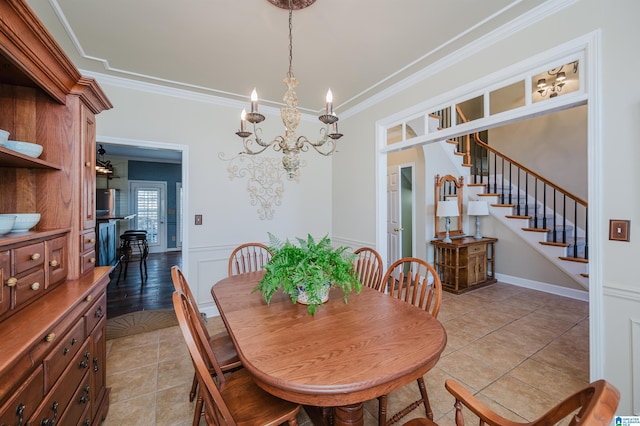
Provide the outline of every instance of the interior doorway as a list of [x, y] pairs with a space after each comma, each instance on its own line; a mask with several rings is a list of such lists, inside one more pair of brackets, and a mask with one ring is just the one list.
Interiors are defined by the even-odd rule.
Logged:
[[414, 253], [415, 231], [415, 204], [414, 183], [415, 177], [413, 164], [390, 165], [387, 170], [387, 267], [397, 260], [403, 257], [412, 257]]
[[[129, 192], [129, 177], [133, 180], [142, 180], [138, 177], [133, 179], [135, 173], [129, 176], [128, 164], [135, 162], [137, 167], [146, 162], [150, 169], [176, 168], [175, 183], [169, 182], [166, 186], [167, 199], [175, 198], [175, 211], [170, 207], [167, 214], [175, 214], [176, 222], [175, 231], [180, 233], [175, 236], [176, 244], [172, 249], [171, 232], [167, 232], [168, 248], [164, 253], [151, 253], [148, 258], [148, 279], [141, 286], [140, 277], [134, 267], [127, 277], [122, 276], [119, 285], [108, 285], [111, 290], [107, 295], [108, 310], [112, 315], [143, 310], [170, 308], [173, 288], [170, 276], [171, 265], [188, 265], [189, 229], [183, 222], [188, 215], [189, 197], [189, 149], [187, 145], [172, 144], [160, 142], [135, 140], [105, 137], [98, 135], [97, 140], [106, 150], [105, 158], [121, 166], [116, 168], [117, 179], [113, 179], [107, 184], [112, 188], [117, 185], [121, 187], [123, 208], [129, 208], [129, 199], [123, 195]], [[117, 281], [117, 271], [112, 277], [112, 282]], [[143, 179], [154, 179], [146, 175]], [[166, 223], [170, 229], [172, 224]], [[135, 171], [140, 173], [140, 167]], [[133, 227], [133, 222], [127, 225]]]

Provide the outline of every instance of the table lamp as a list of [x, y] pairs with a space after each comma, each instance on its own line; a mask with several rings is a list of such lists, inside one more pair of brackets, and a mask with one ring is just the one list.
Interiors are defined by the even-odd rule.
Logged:
[[447, 200], [438, 202], [437, 207], [436, 215], [439, 217], [446, 217], [445, 227], [446, 233], [443, 242], [450, 243], [452, 241], [449, 235], [450, 229], [450, 218], [459, 216], [458, 201], [456, 200]]
[[480, 231], [480, 216], [485, 216], [489, 215], [488, 206], [487, 201], [469, 201], [468, 206], [468, 213], [467, 211], [468, 216], [476, 216], [476, 233], [474, 237], [476, 239], [481, 239], [483, 238]]

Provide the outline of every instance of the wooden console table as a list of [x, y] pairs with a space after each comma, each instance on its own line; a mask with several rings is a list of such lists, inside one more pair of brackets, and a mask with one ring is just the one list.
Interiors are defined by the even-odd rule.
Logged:
[[437, 239], [430, 242], [435, 246], [434, 254], [434, 265], [439, 275], [444, 290], [457, 294], [488, 285], [496, 282], [495, 275], [495, 258], [494, 245], [497, 239], [485, 237], [481, 239], [476, 239], [472, 237], [456, 238], [450, 244]]

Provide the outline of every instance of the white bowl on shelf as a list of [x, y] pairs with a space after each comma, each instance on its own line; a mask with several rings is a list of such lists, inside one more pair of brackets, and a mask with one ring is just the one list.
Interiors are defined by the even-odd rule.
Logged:
[[34, 143], [18, 141], [14, 141], [8, 140], [5, 145], [5, 148], [15, 151], [20, 153], [34, 158], [38, 158], [41, 154], [43, 150], [42, 146]]
[[9, 134], [10, 134], [8, 131], [0, 129], [0, 146], [4, 146], [8, 140]]
[[11, 232], [25, 232], [36, 226], [39, 221], [41, 217], [40, 213], [16, 213], [16, 220]]
[[14, 214], [0, 214], [0, 235], [3, 235], [11, 231], [15, 223], [16, 219], [16, 215]]

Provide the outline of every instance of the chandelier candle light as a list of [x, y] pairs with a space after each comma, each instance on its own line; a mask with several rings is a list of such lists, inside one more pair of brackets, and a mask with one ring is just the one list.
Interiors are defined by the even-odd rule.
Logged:
[[[320, 129], [320, 138], [314, 142], [303, 136], [297, 136], [296, 130], [299, 123], [301, 114], [297, 107], [298, 102], [297, 95], [294, 89], [299, 84], [292, 71], [293, 52], [292, 45], [292, 17], [293, 9], [301, 9], [313, 4], [316, 0], [267, 0], [272, 4], [289, 10], [289, 70], [283, 82], [287, 87], [283, 99], [285, 106], [280, 109], [280, 115], [285, 127], [285, 136], [279, 135], [269, 142], [263, 141], [260, 136], [262, 130], [255, 125], [265, 120], [265, 116], [258, 112], [258, 97], [255, 88], [251, 94], [250, 113], [243, 109], [241, 116], [240, 128], [236, 135], [242, 138], [243, 148], [241, 154], [256, 155], [271, 147], [276, 151], [281, 151], [283, 155], [282, 164], [287, 173], [289, 179], [294, 179], [298, 176], [300, 163], [299, 153], [307, 151], [311, 147], [323, 156], [330, 156], [336, 149], [336, 141], [344, 135], [339, 133], [337, 123], [339, 118], [333, 111], [333, 97], [330, 89], [327, 94], [325, 113], [319, 116], [319, 120], [326, 125]], [[253, 132], [247, 131], [247, 121], [253, 125]]]

